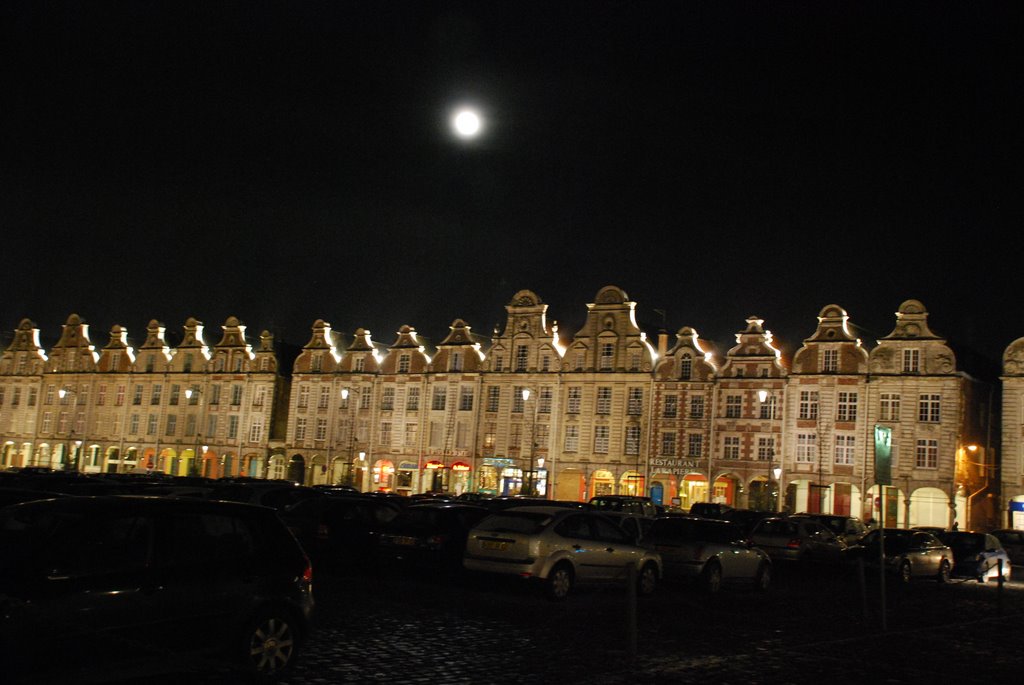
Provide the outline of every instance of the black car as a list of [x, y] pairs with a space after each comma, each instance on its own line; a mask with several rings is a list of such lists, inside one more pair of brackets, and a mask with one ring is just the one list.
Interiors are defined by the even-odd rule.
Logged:
[[653, 518], [659, 514], [657, 507], [650, 497], [642, 496], [614, 495], [593, 496], [589, 501], [590, 506], [598, 510], [606, 512], [620, 512]]
[[389, 499], [366, 495], [355, 494], [351, 495], [332, 495], [302, 500], [281, 513], [281, 518], [309, 554], [318, 567], [336, 571], [357, 569], [372, 561], [372, 554], [380, 533], [386, 524], [399, 514], [401, 507]]
[[119, 497], [69, 497], [15, 504], [0, 511], [0, 650], [5, 682], [94, 682], [97, 677], [115, 680], [117, 676], [228, 666], [257, 681], [273, 681], [291, 666], [306, 635], [313, 606], [311, 566], [303, 550], [272, 509], [241, 504], [187, 499], [123, 496]]
[[394, 568], [399, 564], [440, 571], [460, 570], [469, 531], [492, 512], [475, 504], [438, 502], [418, 504], [409, 506], [387, 524], [381, 534], [377, 551], [377, 558], [384, 566]]

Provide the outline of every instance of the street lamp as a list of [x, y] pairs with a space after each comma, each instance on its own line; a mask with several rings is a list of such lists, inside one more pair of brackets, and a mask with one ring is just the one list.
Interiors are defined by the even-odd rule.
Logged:
[[[343, 387], [340, 392], [340, 395], [347, 413], [346, 421], [347, 431], [347, 440], [348, 444], [347, 455], [343, 474], [346, 485], [354, 485], [354, 476], [353, 472], [355, 455], [355, 428], [354, 421], [352, 417], [352, 406], [348, 404], [351, 393], [349, 387]], [[364, 459], [364, 453], [360, 453], [361, 459]], [[358, 488], [362, 490], [361, 483]]]
[[[535, 397], [532, 415], [531, 426], [529, 456], [528, 467], [525, 474], [526, 478], [523, 490], [525, 495], [532, 496], [536, 495], [535, 488], [535, 473], [534, 469], [536, 440], [536, 427], [538, 408], [538, 401]], [[522, 398], [524, 403], [528, 402], [533, 394], [537, 394], [532, 389], [524, 387], [522, 390]], [[543, 460], [540, 460], [540, 466], [543, 466]]]
[[[198, 388], [189, 388], [185, 390], [185, 397], [191, 402], [192, 398], [195, 397], [197, 406], [199, 409], [196, 416], [195, 446], [192, 460], [189, 469], [190, 475], [195, 476], [200, 476], [199, 462], [200, 456], [199, 450], [201, 437], [200, 431], [201, 417], [201, 399], [202, 391]], [[206, 451], [205, 445], [203, 448], [203, 455]]]
[[[64, 466], [65, 471], [79, 471], [79, 451], [77, 447], [81, 445], [81, 440], [74, 441], [74, 410], [69, 412], [71, 424], [68, 440], [66, 444], [67, 456]], [[67, 387], [63, 387], [58, 390], [58, 396], [63, 401], [68, 395], [77, 396], [76, 391]], [[72, 444], [77, 445], [73, 451]]]
[[[778, 495], [781, 495], [781, 484], [779, 480], [782, 472], [781, 463], [779, 467], [774, 467], [774, 457], [775, 453], [774, 444], [774, 433], [771, 434], [771, 443], [767, 446], [768, 466], [768, 481], [766, 484], [766, 506], [767, 510], [778, 510]], [[766, 390], [759, 390], [757, 394], [762, 407], [761, 418], [772, 420], [776, 418], [776, 409], [774, 398], [770, 392]], [[772, 506], [772, 493], [771, 489], [772, 481], [772, 475], [777, 484], [778, 492], [775, 506]], [[765, 411], [765, 404], [768, 400], [767, 411]]]

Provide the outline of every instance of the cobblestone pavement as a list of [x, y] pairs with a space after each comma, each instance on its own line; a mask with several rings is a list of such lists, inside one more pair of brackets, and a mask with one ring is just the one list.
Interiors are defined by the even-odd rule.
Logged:
[[[580, 588], [564, 603], [547, 602], [533, 586], [485, 576], [455, 582], [428, 579], [415, 575], [320, 577], [317, 586], [319, 625], [297, 669], [283, 682], [287, 685], [334, 683], [433, 683], [445, 685], [547, 683], [641, 684], [674, 682], [757, 683], [863, 682], [915, 683], [927, 680], [1019, 678], [1024, 662], [1018, 642], [1024, 614], [1024, 582], [1006, 583], [1000, 605], [996, 583], [956, 582], [944, 586], [928, 581], [888, 589], [887, 632], [881, 633], [878, 582], [870, 577], [862, 587], [856, 572], [797, 573], [784, 568], [769, 593], [729, 588], [712, 599], [690, 588], [662, 586], [654, 596], [638, 600], [635, 655], [631, 651], [626, 592], [621, 588]], [[230, 673], [189, 674], [187, 682], [221, 685], [232, 682]], [[165, 682], [185, 682], [181, 675]]]

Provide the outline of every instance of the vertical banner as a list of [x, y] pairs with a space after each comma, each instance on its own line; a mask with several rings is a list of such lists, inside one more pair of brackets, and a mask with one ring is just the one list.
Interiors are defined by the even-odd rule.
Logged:
[[875, 425], [874, 431], [875, 445], [875, 483], [879, 485], [891, 485], [891, 450], [892, 428]]

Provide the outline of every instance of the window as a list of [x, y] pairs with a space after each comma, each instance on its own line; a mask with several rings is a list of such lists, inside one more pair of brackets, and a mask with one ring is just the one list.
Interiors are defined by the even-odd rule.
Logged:
[[209, 416], [206, 434], [208, 437], [213, 438], [217, 436], [217, 432], [218, 426], [217, 416]]
[[496, 424], [493, 422], [488, 422], [485, 428], [483, 446], [487, 449], [493, 449], [496, 442]]
[[680, 359], [680, 378], [685, 380], [692, 379], [692, 374], [693, 362], [692, 358], [688, 356], [685, 356]]
[[461, 371], [463, 368], [463, 357], [462, 352], [454, 351], [450, 353], [449, 362], [449, 371]]
[[329, 407], [329, 404], [331, 392], [331, 387], [327, 386], [321, 386], [319, 389], [318, 408], [325, 409]]
[[666, 395], [664, 398], [663, 410], [662, 414], [663, 418], [677, 418], [678, 397], [674, 395]]
[[758, 437], [757, 459], [761, 461], [772, 461], [775, 454], [775, 441], [774, 437]]
[[821, 372], [826, 373], [835, 373], [838, 369], [838, 350], [834, 349], [827, 349], [823, 351]]
[[134, 392], [132, 402], [133, 405], [137, 406], [142, 404], [143, 386], [140, 384], [136, 384], [134, 388]]
[[610, 430], [608, 426], [598, 425], [600, 426], [595, 426], [594, 443], [594, 452], [597, 454], [607, 454], [609, 450], [609, 440]]
[[36, 388], [29, 388], [28, 406], [32, 407], [36, 406], [37, 401], [38, 389]]
[[840, 465], [854, 465], [855, 441], [855, 436], [849, 435], [835, 435], [835, 464]]
[[494, 360], [493, 369], [495, 372], [499, 372], [503, 371], [503, 355], [497, 353]]
[[231, 387], [231, 406], [240, 406], [242, 402], [243, 390], [243, 386], [240, 384], [233, 384]]
[[380, 404], [380, 409], [383, 411], [393, 411], [395, 398], [395, 388], [389, 386], [382, 389]]
[[565, 431], [565, 439], [564, 450], [567, 452], [578, 452], [579, 432], [578, 425], [567, 425]]
[[726, 436], [724, 440], [723, 459], [738, 459], [740, 455], [740, 438], [737, 436]]
[[151, 405], [159, 405], [161, 400], [162, 392], [162, 385], [156, 384], [152, 387], [151, 394]]
[[471, 387], [461, 387], [459, 397], [459, 411], [470, 411], [473, 409], [474, 397], [474, 389]]
[[177, 415], [171, 414], [166, 417], [165, 434], [167, 436], [174, 436], [176, 431]]
[[54, 400], [55, 386], [51, 384], [47, 386], [44, 403], [46, 405], [52, 405]]
[[44, 412], [42, 422], [42, 427], [41, 429], [43, 433], [50, 433], [52, 426], [52, 416], [51, 412]]
[[359, 409], [370, 409], [372, 398], [372, 387], [368, 386], [360, 387], [360, 398]]
[[[180, 385], [174, 384], [171, 387], [169, 402], [169, 406], [176, 406], [179, 404], [180, 396]], [[105, 387], [101, 388], [106, 392], [105, 391]]]
[[941, 414], [941, 395], [935, 394], [923, 394], [919, 396], [919, 422], [936, 423], [940, 422]]
[[133, 413], [130, 418], [129, 423], [129, 433], [132, 435], [138, 435], [139, 429], [139, 416], [137, 413]]
[[577, 351], [574, 356], [575, 360], [575, 370], [580, 371], [584, 369], [585, 365], [585, 353], [581, 351]]
[[923, 439], [917, 441], [916, 452], [915, 466], [919, 468], [937, 468], [938, 446], [938, 441], [933, 439]]
[[446, 388], [442, 386], [435, 386], [433, 389], [431, 410], [445, 410], [446, 406]]
[[259, 443], [262, 439], [264, 423], [264, 418], [261, 416], [254, 418], [250, 424], [249, 441], [253, 443]]
[[675, 456], [676, 452], [676, 434], [673, 432], [661, 432], [660, 456]]
[[515, 371], [526, 371], [528, 367], [528, 356], [529, 350], [527, 345], [517, 345], [515, 351]]
[[640, 439], [640, 427], [635, 425], [626, 426], [624, 452], [627, 455], [639, 455]]
[[899, 421], [900, 407], [900, 395], [891, 393], [882, 393], [880, 396], [880, 417], [882, 421], [892, 422]]
[[839, 392], [838, 396], [836, 420], [843, 422], [851, 422], [856, 421], [857, 417], [858, 393], [854, 392]]
[[903, 352], [903, 358], [902, 373], [919, 373], [920, 369], [920, 350], [914, 349], [905, 349]]
[[322, 369], [322, 353], [315, 353], [312, 358], [311, 370], [314, 372], [320, 372]]
[[639, 371], [641, 364], [642, 355], [640, 351], [630, 351], [629, 356], [629, 369], [633, 371]]
[[599, 387], [597, 391], [597, 396], [596, 413], [600, 415], [606, 415], [611, 413], [612, 389], [609, 387]]
[[359, 356], [354, 359], [354, 371], [359, 372], [363, 372], [365, 369], [365, 359], [363, 356]]
[[155, 414], [147, 415], [147, 435], [157, 435], [158, 422], [159, 416]]
[[398, 365], [398, 373], [408, 373], [410, 369], [410, 362], [411, 358], [408, 353], [404, 353], [399, 356]]
[[638, 416], [642, 413], [643, 401], [643, 388], [629, 388], [627, 406], [627, 415], [634, 416]]
[[704, 396], [695, 396], [690, 398], [690, 406], [689, 417], [695, 419], [703, 418], [704, 414]]
[[614, 365], [614, 354], [615, 348], [613, 343], [602, 343], [600, 347], [599, 368], [601, 370], [612, 370]]
[[219, 384], [215, 384], [210, 387], [211, 392], [209, 404], [214, 405], [219, 404], [222, 389]]
[[409, 447], [413, 447], [417, 445], [418, 429], [418, 423], [405, 423], [405, 445]]
[[726, 403], [725, 418], [740, 418], [742, 409], [742, 397], [739, 395], [728, 395], [726, 398]]
[[324, 417], [318, 417], [316, 420], [316, 425], [314, 439], [318, 441], [322, 441], [326, 440], [327, 434], [327, 419]]
[[703, 435], [698, 433], [688, 434], [688, 456], [697, 457], [702, 457], [703, 451]]
[[410, 387], [407, 389], [406, 406], [406, 411], [418, 411], [420, 395], [420, 387]]
[[523, 391], [525, 389], [521, 386], [515, 386], [513, 390], [513, 402], [511, 411], [514, 413], [523, 413], [524, 411], [525, 403], [523, 397]]
[[552, 392], [550, 388], [542, 388], [540, 391], [537, 412], [543, 414], [550, 414], [552, 409]]
[[[298, 408], [305, 408], [308, 406], [309, 398], [309, 386], [305, 385], [300, 385], [299, 390], [297, 404]], [[211, 399], [211, 403], [214, 403]]]
[[816, 420], [818, 417], [818, 411], [819, 395], [818, 391], [801, 391], [799, 402], [799, 419], [805, 419]]
[[582, 391], [579, 386], [568, 387], [567, 408], [567, 414], [579, 414], [581, 409], [581, 403]]
[[817, 461], [817, 434], [797, 434], [796, 462], [801, 463], [813, 463]]
[[[194, 436], [196, 432], [196, 425], [197, 417], [194, 415], [189, 415], [186, 417], [185, 430], [184, 436], [189, 437]], [[115, 423], [117, 418], [115, 415]]]
[[[125, 401], [126, 389], [125, 385], [118, 385], [117, 388], [115, 400], [115, 406], [123, 406]], [[194, 396], [194, 399], [197, 399], [197, 396]]]
[[765, 401], [760, 404], [760, 418], [768, 420], [775, 419], [776, 415], [777, 399], [773, 394], [766, 397]]
[[486, 412], [496, 412], [499, 410], [500, 402], [500, 388], [496, 386], [488, 387]]
[[307, 425], [307, 421], [306, 417], [298, 417], [296, 421], [295, 438], [298, 442], [299, 441], [305, 440], [306, 434]]
[[228, 433], [227, 435], [228, 439], [235, 440], [238, 438], [239, 426], [239, 417], [237, 414], [228, 415]]

